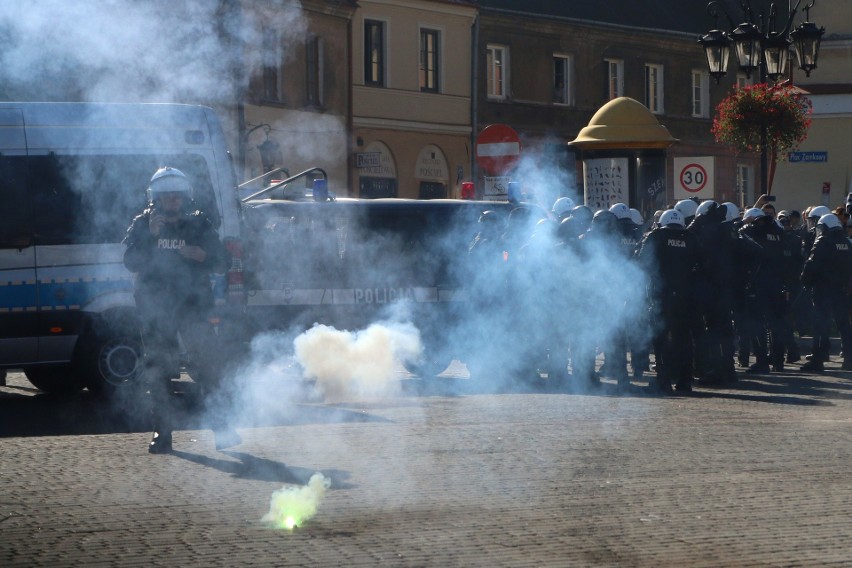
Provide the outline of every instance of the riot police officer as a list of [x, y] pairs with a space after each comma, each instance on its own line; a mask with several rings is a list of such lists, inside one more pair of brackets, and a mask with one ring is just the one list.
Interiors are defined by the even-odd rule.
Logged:
[[[596, 348], [599, 348], [609, 356], [605, 364], [611, 368], [607, 373], [616, 377], [623, 386], [627, 378], [625, 355], [622, 349], [620, 358], [617, 350], [613, 350], [611, 338], [602, 336], [589, 329], [587, 333], [576, 334], [571, 345], [571, 361], [572, 377], [578, 388], [600, 386], [599, 376], [595, 371], [595, 362]], [[605, 251], [617, 251], [618, 244], [617, 233], [617, 218], [607, 210], [599, 210], [592, 215], [589, 229], [580, 235], [577, 247], [580, 256], [588, 258]], [[584, 220], [580, 218], [576, 221], [580, 225], [584, 224]]]
[[551, 213], [555, 218], [558, 223], [571, 216], [573, 210], [576, 206], [575, 202], [570, 197], [559, 197], [554, 203], [551, 209]]
[[[616, 216], [621, 253], [630, 262], [634, 262], [636, 252], [643, 237], [641, 225], [642, 221], [639, 210], [631, 209], [624, 203], [616, 203], [608, 210]], [[629, 351], [631, 355], [632, 376], [634, 380], [641, 380], [645, 371], [649, 369], [650, 363], [649, 358], [650, 354], [645, 332], [647, 322], [641, 321], [637, 325], [626, 328], [616, 342], [614, 347], [624, 352]], [[629, 384], [626, 379], [622, 379], [620, 386], [624, 387]], [[640, 215], [637, 223], [633, 212]], [[616, 361], [620, 360], [623, 356], [619, 355]]]
[[785, 311], [782, 317], [783, 333], [787, 363], [793, 363], [800, 360], [799, 349], [795, 339], [794, 330], [794, 316], [797, 302], [801, 296], [802, 290], [800, 277], [803, 266], [803, 260], [801, 256], [802, 243], [801, 239], [792, 228], [790, 212], [783, 210], [778, 213], [776, 220], [783, 231], [784, 269], [784, 284], [786, 292], [785, 305]]
[[659, 218], [659, 226], [647, 234], [640, 245], [638, 257], [651, 275], [649, 295], [652, 309], [658, 323], [653, 342], [656, 361], [656, 378], [649, 381], [648, 390], [654, 393], [665, 394], [671, 393], [673, 381], [678, 391], [687, 392], [692, 391], [692, 348], [689, 329], [694, 266], [699, 258], [693, 235], [684, 227], [684, 219], [679, 211], [672, 209], [664, 212]]
[[[183, 341], [199, 377], [209, 387], [217, 388], [222, 361], [216, 361], [216, 347], [205, 344], [210, 340], [208, 316], [214, 302], [210, 274], [224, 272], [228, 266], [228, 254], [209, 218], [202, 212], [195, 210], [190, 182], [180, 170], [165, 166], [154, 173], [147, 188], [148, 207], [134, 218], [123, 241], [126, 246], [123, 263], [135, 276], [135, 297], [144, 351], [144, 378], [151, 395], [154, 430], [149, 453], [166, 453], [172, 450], [173, 411], [170, 407], [170, 380], [179, 372], [178, 333]], [[216, 442], [219, 449], [239, 443], [239, 437], [231, 428], [216, 428]]]
[[826, 214], [819, 218], [816, 226], [818, 235], [803, 269], [801, 278], [804, 286], [812, 291], [814, 311], [814, 335], [816, 346], [812, 359], [802, 366], [802, 370], [822, 372], [824, 368], [824, 363], [829, 357], [828, 339], [830, 323], [833, 319], [840, 334], [844, 359], [841, 367], [845, 370], [852, 370], [852, 326], [850, 328], [848, 287], [849, 279], [852, 272], [852, 246], [846, 237], [842, 224], [835, 214]]
[[[782, 316], [784, 312], [784, 283], [783, 272], [785, 264], [784, 258], [783, 231], [762, 209], [752, 208], [744, 212], [744, 220], [749, 221], [740, 230], [741, 234], [758, 244], [761, 250], [759, 264], [746, 285], [746, 308], [749, 325], [748, 338], [755, 350], [756, 363], [746, 371], [752, 373], [769, 373], [771, 363], [776, 371], [784, 371], [784, 349]], [[767, 345], [767, 336], [771, 339]]]
[[693, 333], [695, 352], [695, 370], [702, 383], [708, 385], [723, 385], [736, 380], [734, 365], [734, 339], [733, 318], [734, 288], [736, 284], [735, 268], [737, 251], [737, 236], [725, 223], [727, 216], [727, 208], [719, 205], [712, 199], [701, 203], [697, 209], [695, 218], [688, 228], [695, 238], [699, 261], [695, 281]]

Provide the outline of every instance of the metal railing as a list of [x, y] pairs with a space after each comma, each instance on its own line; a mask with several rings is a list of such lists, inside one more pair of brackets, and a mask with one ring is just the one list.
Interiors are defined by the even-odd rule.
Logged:
[[[269, 186], [253, 194], [241, 199], [241, 202], [245, 203], [271, 192], [301, 178], [317, 173], [321, 174], [321, 179], [328, 179], [326, 172], [322, 168], [314, 167], [296, 174]], [[238, 187], [242, 187], [252, 182], [267, 176], [270, 172], [266, 172], [268, 173], [243, 183]], [[279, 168], [278, 171], [286, 171]], [[318, 179], [316, 176], [311, 179]]]

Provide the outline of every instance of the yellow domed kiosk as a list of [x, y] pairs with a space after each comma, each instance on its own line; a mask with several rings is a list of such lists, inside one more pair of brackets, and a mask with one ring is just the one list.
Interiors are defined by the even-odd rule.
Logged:
[[678, 142], [644, 105], [632, 98], [620, 97], [610, 101], [596, 112], [588, 124], [569, 145], [578, 150], [583, 163], [584, 191], [584, 201], [593, 211], [608, 208], [615, 203], [622, 202], [641, 211], [646, 220], [656, 211], [666, 206], [666, 149]]

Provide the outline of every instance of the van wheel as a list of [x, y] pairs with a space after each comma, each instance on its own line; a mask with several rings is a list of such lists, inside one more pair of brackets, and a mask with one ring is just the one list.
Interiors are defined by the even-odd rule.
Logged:
[[83, 381], [72, 366], [68, 365], [58, 366], [32, 367], [24, 368], [24, 374], [31, 383], [40, 390], [46, 393], [61, 395], [66, 395], [76, 393], [86, 386]]
[[430, 379], [440, 374], [448, 368], [454, 359], [434, 343], [425, 342], [423, 351], [420, 358], [416, 360], [403, 363], [406, 370], [422, 379]]
[[120, 390], [137, 385], [143, 369], [143, 352], [140, 333], [135, 325], [127, 321], [116, 321], [111, 323], [103, 322], [98, 325], [93, 325], [81, 340], [77, 361], [81, 376], [85, 377], [89, 390], [98, 394], [111, 395]]

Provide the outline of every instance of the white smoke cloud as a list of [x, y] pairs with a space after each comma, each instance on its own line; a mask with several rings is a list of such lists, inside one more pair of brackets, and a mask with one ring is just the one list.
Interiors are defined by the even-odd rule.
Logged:
[[0, 11], [0, 96], [8, 99], [149, 102], [221, 102], [233, 100], [235, 81], [243, 69], [257, 68], [269, 46], [264, 45], [261, 22], [297, 39], [304, 31], [305, 23], [297, 2], [279, 0], [252, 7], [252, 11], [241, 11], [238, 3], [226, 1], [154, 0], [139, 2], [132, 0], [34, 0], [29, 2], [3, 2]]
[[399, 393], [399, 370], [401, 364], [414, 360], [419, 357], [422, 349], [418, 330], [409, 324], [376, 323], [363, 330], [352, 332], [318, 324], [295, 339], [294, 344], [296, 359], [303, 367], [306, 378], [316, 379], [317, 387], [327, 400], [344, 400], [348, 398], [369, 398], [393, 396]]

